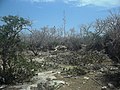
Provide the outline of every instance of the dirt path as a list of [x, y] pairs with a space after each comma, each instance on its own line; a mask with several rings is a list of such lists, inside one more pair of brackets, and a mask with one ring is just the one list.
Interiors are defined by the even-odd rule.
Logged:
[[[44, 80], [46, 79], [44, 78], [48, 78], [60, 80], [65, 82], [65, 84], [57, 90], [101, 90], [101, 88], [102, 86], [97, 83], [95, 82], [97, 81], [92, 80], [95, 78], [96, 72], [94, 73], [81, 76], [77, 77], [73, 78], [75, 77], [71, 78], [64, 78], [61, 74], [57, 74], [57, 71], [52, 71], [54, 72], [50, 71], [46, 71], [48, 72], [44, 72], [38, 73], [39, 78], [43, 78], [41, 80], [45, 79]], [[57, 76], [56, 77], [54, 76], [56, 73]], [[39, 80], [38, 81], [39, 83]]]
[[[34, 88], [37, 88], [37, 84], [42, 82], [46, 82], [48, 78], [50, 81], [51, 79], [51, 84], [58, 83], [58, 84], [62, 83], [62, 86], [58, 89], [56, 90], [101, 90], [101, 88], [102, 86], [95, 82], [97, 81], [93, 80], [95, 77], [97, 73], [95, 72], [91, 74], [89, 73], [86, 75], [81, 76], [77, 77], [73, 77], [67, 78], [61, 75], [60, 70], [56, 69], [56, 70], [41, 72], [40, 72], [35, 76], [32, 78], [34, 82], [35, 83], [21, 85], [17, 86], [14, 86], [8, 89], [5, 90], [38, 90]], [[36, 58], [32, 60], [40, 62], [44, 61], [44, 58]], [[66, 68], [71, 68], [71, 66], [62, 65], [61, 67]], [[31, 89], [31, 87], [33, 88], [35, 89]], [[13, 89], [14, 88], [16, 89]]]
[[58, 90], [101, 90], [101, 88], [102, 86], [97, 83], [95, 83], [97, 82], [92, 79], [96, 77], [95, 76], [94, 74], [92, 75], [87, 74], [89, 75], [79, 76], [81, 77], [77, 77], [73, 78], [75, 77], [71, 78], [63, 78], [59, 76], [57, 77], [61, 80], [63, 80], [68, 84], [66, 84]]

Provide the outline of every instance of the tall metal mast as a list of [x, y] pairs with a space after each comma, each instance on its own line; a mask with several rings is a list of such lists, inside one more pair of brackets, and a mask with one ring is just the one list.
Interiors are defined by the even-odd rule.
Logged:
[[65, 11], [63, 11], [63, 35], [65, 38], [66, 34], [66, 20]]

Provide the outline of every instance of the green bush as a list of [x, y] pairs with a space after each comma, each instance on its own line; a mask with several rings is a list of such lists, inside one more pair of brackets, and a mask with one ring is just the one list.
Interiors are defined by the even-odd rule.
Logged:
[[[13, 84], [22, 83], [28, 81], [30, 81], [31, 77], [33, 77], [34, 74], [35, 76], [35, 71], [37, 71], [39, 67], [38, 66], [36, 62], [29, 62], [31, 61], [25, 58], [22, 57], [24, 56], [18, 56], [16, 60], [11, 60], [10, 65], [10, 67], [6, 69], [6, 73], [5, 71], [3, 75], [3, 72], [0, 73], [0, 77], [3, 79], [0, 79], [4, 81], [0, 81], [0, 84]], [[5, 77], [6, 81], [4, 79]], [[2, 72], [2, 69], [1, 70]], [[3, 76], [4, 75], [6, 76]]]

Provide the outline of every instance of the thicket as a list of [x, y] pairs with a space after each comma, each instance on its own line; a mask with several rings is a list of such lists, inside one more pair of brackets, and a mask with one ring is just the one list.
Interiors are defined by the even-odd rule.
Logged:
[[[75, 51], [69, 55], [62, 55], [51, 60], [62, 58], [62, 63], [73, 65], [77, 65], [79, 66], [83, 61], [83, 64], [89, 64], [100, 63], [105, 60], [106, 60], [106, 55], [113, 61], [115, 65], [119, 64], [120, 62], [120, 13], [116, 13], [110, 12], [109, 16], [103, 19], [97, 19], [94, 23], [86, 25], [81, 25], [80, 30], [80, 31], [75, 32], [77, 31], [73, 28], [68, 31], [67, 30], [65, 36], [63, 32], [64, 31], [62, 28], [50, 27], [46, 26], [38, 30], [29, 30], [32, 32], [25, 34], [20, 34], [21, 31], [26, 29], [28, 30], [30, 25], [31, 25], [30, 21], [21, 17], [15, 16], [7, 16], [1, 17], [0, 32], [0, 52], [1, 60], [0, 58], [1, 63], [0, 72], [0, 83], [13, 83], [18, 81], [23, 80], [23, 76], [25, 78], [32, 75], [34, 73], [30, 70], [34, 68], [34, 64], [28, 60], [27, 60], [23, 54], [20, 54], [24, 51], [32, 51], [35, 56], [39, 55], [40, 50], [41, 51], [48, 51], [55, 50], [55, 46], [61, 45], [66, 46], [68, 51]], [[119, 73], [119, 70], [116, 72]], [[120, 68], [117, 66], [116, 66], [116, 67]]]
[[61, 45], [66, 46], [68, 50], [73, 51], [77, 51], [81, 50], [85, 51], [86, 55], [88, 53], [87, 51], [93, 51], [94, 54], [94, 51], [97, 51], [103, 54], [107, 54], [113, 61], [118, 63], [119, 61], [119, 51], [119, 30], [120, 26], [119, 24], [120, 22], [119, 17], [120, 19], [119, 13], [114, 13], [110, 12], [110, 16], [109, 16], [104, 19], [97, 19], [94, 23], [85, 25], [81, 25], [80, 30], [80, 31], [75, 32], [77, 31], [73, 28], [68, 31], [67, 32], [64, 37], [63, 33], [63, 29], [62, 28], [50, 27], [46, 26], [38, 30], [32, 30], [32, 33], [31, 33], [26, 36], [23, 35], [23, 40], [27, 43], [28, 47], [28, 50], [30, 50], [36, 55], [38, 55], [38, 52], [41, 51], [54, 50], [56, 46]]
[[[49, 37], [42, 46], [43, 48], [46, 47], [47, 47], [48, 50], [52, 50], [50, 49], [51, 46], [53, 50], [55, 46], [59, 45], [63, 45], [67, 46], [67, 49], [71, 51], [74, 51], [78, 53], [78, 51], [82, 51], [85, 52], [81, 54], [83, 54], [82, 60], [81, 57], [77, 56], [72, 53], [71, 55], [61, 56], [56, 57], [52, 59], [54, 61], [59, 60], [61, 60], [56, 62], [60, 63], [69, 64], [75, 65], [80, 63], [78, 62], [82, 62], [80, 61], [83, 60], [84, 64], [88, 63], [100, 63], [105, 60], [111, 59], [113, 63], [112, 64], [119, 69], [117, 71], [116, 69], [114, 73], [108, 70], [110, 72], [108, 73], [107, 71], [105, 77], [107, 81], [109, 77], [114, 77], [114, 76], [116, 77], [115, 80], [110, 80], [109, 78], [109, 82], [115, 82], [119, 83], [119, 72], [120, 54], [120, 13], [118, 12], [115, 13], [111, 12], [110, 11], [110, 15], [107, 17], [103, 19], [97, 19], [94, 23], [86, 25], [82, 25], [80, 28], [80, 32], [78, 33], [76, 33], [74, 28], [70, 29], [70, 30], [63, 38], [62, 34], [58, 34], [59, 30], [60, 29], [55, 28], [55, 27], [51, 29], [48, 27], [47, 26], [48, 33], [44, 36], [47, 36], [48, 34]], [[53, 34], [49, 31], [52, 30], [56, 31]], [[50, 41], [54, 42], [55, 44], [49, 44]], [[43, 30], [41, 30], [37, 32], [41, 32]], [[101, 68], [100, 66], [99, 70]], [[50, 47], [48, 46], [50, 45]], [[106, 77], [107, 75], [108, 77]], [[70, 57], [72, 58], [69, 58]]]
[[29, 20], [22, 18], [23, 17], [14, 16], [8, 15], [10, 16], [5, 16], [0, 18], [1, 22], [0, 27], [0, 84], [14, 84], [25, 81], [29, 80], [29, 79], [32, 75], [33, 77], [34, 71], [31, 70], [34, 69], [35, 65], [36, 64], [31, 63], [27, 58], [24, 57], [26, 56], [21, 53], [25, 50], [24, 49], [25, 45], [24, 44], [21, 40], [20, 37], [20, 32], [23, 30], [27, 30], [30, 25], [31, 24]]

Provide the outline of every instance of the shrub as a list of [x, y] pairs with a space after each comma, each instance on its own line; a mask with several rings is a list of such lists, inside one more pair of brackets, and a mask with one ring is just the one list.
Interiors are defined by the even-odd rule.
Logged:
[[66, 74], [76, 76], [85, 75], [87, 73], [86, 70], [78, 66], [79, 67], [74, 67], [65, 71]]
[[[0, 73], [0, 76], [3, 80], [3, 81], [0, 82], [2, 84], [12, 84], [21, 83], [25, 81], [29, 81], [31, 77], [35, 74], [36, 68], [37, 68], [34, 62], [29, 62], [29, 60], [24, 58], [21, 56], [17, 57], [20, 58], [14, 61], [13, 59], [10, 64], [11, 64], [9, 68], [7, 68], [5, 73], [3, 75], [3, 72]], [[6, 77], [6, 81], [4, 81], [4, 77], [5, 79]], [[6, 76], [3, 76], [4, 75]]]
[[88, 64], [102, 63], [103, 61], [108, 59], [107, 55], [106, 55], [101, 52], [95, 51], [87, 51], [89, 52], [85, 52], [85, 53], [81, 59], [83, 63]]

